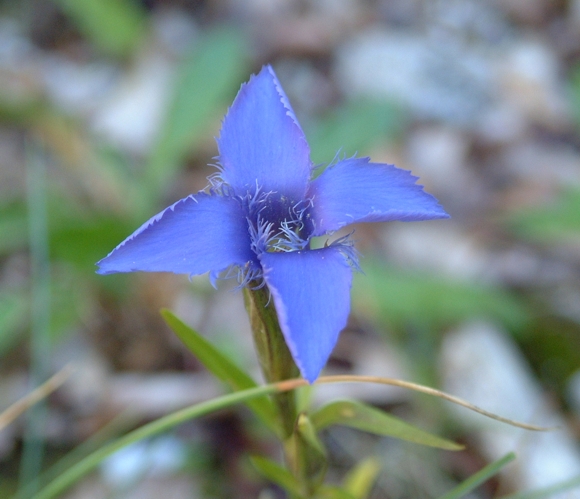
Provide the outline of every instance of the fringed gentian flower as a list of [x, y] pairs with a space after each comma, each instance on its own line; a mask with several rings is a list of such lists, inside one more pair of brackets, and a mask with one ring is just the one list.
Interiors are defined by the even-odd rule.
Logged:
[[449, 217], [435, 198], [414, 183], [418, 180], [408, 172], [387, 164], [371, 163], [369, 158], [351, 158], [338, 161], [313, 179], [313, 170], [308, 143], [289, 102], [272, 68], [266, 66], [243, 85], [226, 116], [218, 139], [219, 159], [218, 173], [211, 177], [208, 189], [180, 200], [149, 220], [98, 263], [100, 274], [140, 271], [163, 271], [193, 275], [209, 272], [213, 284], [217, 277], [236, 277], [241, 286], [266, 285], [270, 292], [287, 345], [302, 375], [311, 382], [317, 378], [346, 323], [350, 307], [350, 292], [353, 269], [357, 269], [357, 258], [349, 237], [341, 238], [321, 249], [310, 249], [312, 237], [330, 234], [350, 224], [362, 222], [415, 221]]

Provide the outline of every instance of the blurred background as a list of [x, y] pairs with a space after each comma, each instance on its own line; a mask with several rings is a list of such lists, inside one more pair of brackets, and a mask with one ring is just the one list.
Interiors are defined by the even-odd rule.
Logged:
[[[95, 263], [153, 214], [180, 198], [204, 188], [217, 152], [215, 141], [222, 118], [242, 82], [266, 63], [273, 64], [311, 143], [313, 162], [326, 165], [338, 155], [364, 155], [411, 170], [452, 216], [452, 220], [358, 226], [355, 235], [364, 273], [356, 276], [351, 317], [325, 372], [392, 376], [438, 387], [509, 418], [561, 427], [545, 435], [515, 429], [399, 389], [335, 385], [315, 389], [314, 404], [337, 397], [357, 397], [467, 446], [459, 453], [438, 451], [337, 427], [323, 433], [332, 456], [330, 477], [338, 479], [356, 462], [369, 455], [379, 456], [382, 471], [372, 498], [435, 498], [491, 461], [514, 449], [519, 459], [469, 496], [478, 499], [554, 486], [562, 498], [580, 498], [580, 447], [580, 0], [0, 0], [0, 412], [70, 362], [76, 370], [66, 384], [0, 432], [0, 497], [10, 497], [45, 469], [50, 476], [108, 440], [170, 411], [226, 392], [172, 334], [158, 313], [166, 306], [259, 377], [241, 294], [225, 281], [215, 292], [206, 278], [156, 274], [96, 276]], [[280, 498], [279, 491], [260, 481], [244, 453], [277, 453], [275, 443], [243, 407], [190, 423], [119, 453], [65, 495], [69, 498]]]

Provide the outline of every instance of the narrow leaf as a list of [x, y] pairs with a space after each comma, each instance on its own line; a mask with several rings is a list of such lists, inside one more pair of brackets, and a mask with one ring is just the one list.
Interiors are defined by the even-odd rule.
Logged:
[[299, 474], [302, 478], [303, 483], [308, 484], [309, 492], [314, 492], [323, 482], [328, 466], [326, 451], [322, 443], [319, 439], [315, 428], [310, 419], [305, 413], [301, 413], [298, 417], [294, 437], [296, 461], [298, 462]]
[[553, 202], [540, 206], [527, 208], [512, 215], [511, 224], [517, 232], [529, 238], [553, 244], [555, 240], [567, 241], [566, 240], [576, 241], [580, 235], [580, 189], [569, 188], [561, 193]]
[[353, 495], [339, 487], [335, 486], [322, 486], [317, 493], [317, 497], [320, 497], [322, 499], [356, 499]]
[[0, 355], [2, 355], [16, 343], [21, 329], [28, 318], [29, 311], [28, 300], [28, 295], [21, 290], [11, 292], [5, 291], [0, 294]]
[[[229, 385], [231, 389], [237, 391], [257, 387], [255, 381], [232, 362], [208, 341], [174, 315], [171, 311], [164, 309], [161, 314], [166, 322], [191, 352], [201, 361], [203, 365], [217, 377]], [[250, 400], [247, 405], [261, 420], [271, 431], [277, 432], [276, 414], [273, 406], [268, 398], [263, 397]]]
[[521, 329], [530, 321], [530, 313], [521, 301], [500, 288], [450, 280], [426, 273], [416, 272], [406, 272], [380, 263], [368, 261], [363, 267], [365, 274], [362, 278], [355, 277], [353, 285], [353, 296], [354, 306], [361, 312], [390, 325], [403, 326], [410, 324], [419, 324], [434, 331], [443, 326], [477, 316], [489, 317], [498, 320], [515, 329]]
[[226, 108], [226, 103], [239, 88], [246, 61], [245, 39], [230, 29], [219, 29], [207, 34], [184, 62], [179, 75], [173, 98], [157, 141], [146, 166], [146, 182], [150, 189], [162, 189], [167, 181], [171, 180], [177, 168], [187, 153], [195, 148], [212, 130], [211, 124], [215, 120], [217, 132], [218, 119]]
[[499, 499], [548, 499], [553, 497], [558, 494], [580, 487], [580, 475], [553, 485], [530, 491], [525, 491], [507, 495], [508, 496], [503, 496]]
[[279, 486], [291, 494], [301, 496], [300, 485], [296, 479], [288, 470], [271, 460], [260, 456], [253, 456], [249, 458], [253, 465], [263, 478]]
[[373, 486], [380, 471], [380, 463], [376, 458], [372, 457], [362, 461], [355, 466], [344, 479], [344, 488], [352, 495], [354, 499], [366, 499], [368, 496]]
[[346, 426], [379, 435], [392, 437], [428, 446], [449, 450], [460, 450], [464, 447], [451, 441], [437, 436], [420, 429], [396, 417], [374, 408], [358, 402], [350, 401], [337, 401], [324, 406], [311, 416], [311, 420], [318, 431], [334, 424]]
[[0, 205], [0, 234], [3, 234], [0, 238], [0, 256], [25, 247], [28, 242], [27, 239], [28, 235], [26, 230], [27, 222], [27, 214], [25, 205], [19, 202], [2, 202]]
[[396, 106], [388, 102], [382, 101], [356, 100], [347, 103], [332, 112], [322, 120], [307, 129], [307, 133], [311, 147], [313, 160], [315, 164], [321, 163], [326, 164], [333, 160], [337, 152], [347, 157], [357, 154], [364, 155], [367, 150], [378, 142], [396, 136], [404, 125], [404, 116]]
[[505, 466], [516, 458], [515, 453], [510, 453], [500, 459], [489, 464], [456, 487], [455, 488], [439, 498], [440, 499], [458, 499], [464, 496], [495, 475]]
[[105, 53], [116, 56], [128, 56], [137, 46], [145, 33], [146, 23], [145, 10], [139, 6], [138, 2], [131, 0], [56, 0], [58, 4], [66, 15], [69, 16], [87, 38]]
[[253, 399], [269, 395], [278, 391], [277, 385], [265, 385], [225, 395], [175, 412], [151, 422], [104, 446], [69, 468], [46, 486], [38, 493], [34, 495], [32, 499], [51, 499], [56, 497], [98, 466], [102, 461], [115, 452], [131, 444], [164, 432], [182, 423], [223, 409], [239, 403], [247, 403]]

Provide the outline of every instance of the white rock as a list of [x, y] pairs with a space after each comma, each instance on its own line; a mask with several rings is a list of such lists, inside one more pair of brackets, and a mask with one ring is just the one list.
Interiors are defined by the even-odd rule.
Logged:
[[150, 418], [167, 414], [172, 411], [218, 396], [222, 391], [216, 379], [208, 373], [191, 374], [179, 373], [147, 374], [131, 373], [113, 375], [109, 380], [108, 392], [109, 404], [117, 410], [126, 410], [137, 416]]
[[184, 466], [188, 453], [185, 444], [172, 435], [165, 435], [157, 439], [136, 442], [118, 451], [105, 460], [100, 467], [101, 473], [106, 482], [116, 487], [127, 487], [146, 476], [158, 476], [171, 475]]
[[530, 140], [515, 143], [505, 148], [501, 160], [505, 171], [515, 175], [527, 183], [536, 183], [548, 189], [578, 187], [580, 186], [580, 178], [578, 166], [580, 165], [580, 154], [571, 147], [547, 145]]
[[567, 105], [562, 83], [560, 79], [561, 70], [557, 56], [547, 43], [539, 39], [530, 38], [518, 40], [506, 46], [497, 57], [497, 82], [502, 89], [502, 99], [518, 107], [532, 120], [542, 124], [556, 126], [567, 124], [569, 119]]
[[464, 280], [487, 280], [486, 270], [489, 260], [489, 256], [478, 241], [460, 232], [457, 227], [446, 221], [436, 222], [432, 221], [427, 224], [420, 223], [406, 224], [391, 224], [383, 230], [384, 237], [382, 237], [383, 245], [387, 250], [389, 260], [400, 265], [420, 268], [443, 273], [455, 279]]
[[118, 68], [103, 62], [96, 62], [80, 63], [58, 54], [46, 54], [41, 61], [43, 69], [42, 73], [46, 92], [48, 96], [57, 107], [74, 116], [84, 117], [98, 109], [118, 81], [120, 74]]
[[[548, 403], [524, 358], [507, 335], [488, 323], [475, 322], [467, 324], [447, 335], [442, 345], [441, 358], [441, 368], [444, 390], [465, 399], [478, 406], [502, 416], [518, 421], [546, 426], [560, 426], [561, 428], [547, 432], [534, 432], [517, 428], [489, 419], [460, 407], [452, 406], [459, 423], [475, 431], [481, 450], [489, 460], [495, 460], [512, 451], [517, 454], [517, 461], [505, 468], [505, 475], [518, 490], [532, 490], [556, 484], [580, 474], [580, 454], [562, 418]], [[580, 491], [571, 491], [553, 497], [570, 499], [580, 497]]]
[[436, 193], [447, 194], [449, 198], [455, 197], [460, 189], [465, 195], [474, 186], [479, 183], [466, 165], [469, 144], [465, 136], [460, 131], [445, 125], [431, 125], [417, 128], [411, 132], [405, 150], [406, 155], [405, 160], [411, 168], [412, 173], [420, 177], [419, 183], [433, 189]]
[[392, 100], [410, 109], [420, 118], [434, 118], [462, 125], [475, 123], [483, 110], [489, 104], [491, 87], [490, 72], [490, 61], [473, 51], [466, 51], [463, 47], [438, 41], [429, 37], [402, 31], [389, 31], [377, 28], [357, 34], [338, 50], [336, 65], [336, 78], [345, 94], [367, 96]]
[[171, 55], [178, 56], [182, 56], [190, 47], [198, 37], [198, 28], [193, 18], [186, 12], [177, 8], [162, 8], [155, 11], [152, 17], [152, 27], [155, 37], [160, 43]]
[[149, 151], [158, 131], [165, 112], [174, 81], [174, 66], [167, 58], [154, 52], [145, 54], [137, 61], [135, 66], [130, 73], [126, 74], [112, 92], [92, 119], [92, 128], [98, 134], [104, 137], [114, 145], [132, 153], [143, 155]]

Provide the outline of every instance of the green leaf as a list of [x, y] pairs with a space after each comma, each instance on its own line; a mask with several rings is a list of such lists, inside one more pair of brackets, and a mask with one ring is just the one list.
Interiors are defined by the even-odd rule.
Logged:
[[16, 291], [5, 291], [0, 294], [0, 356], [4, 355], [17, 341], [20, 332], [28, 318], [29, 310], [27, 294], [21, 290]]
[[499, 472], [501, 469], [516, 458], [515, 453], [510, 453], [500, 459], [489, 464], [456, 487], [455, 488], [439, 498], [440, 499], [458, 499], [464, 496], [489, 479]]
[[[164, 309], [161, 314], [166, 322], [191, 352], [201, 361], [203, 365], [217, 377], [229, 385], [232, 389], [237, 391], [257, 387], [255, 381], [232, 362], [208, 341], [174, 315], [171, 311]], [[276, 433], [277, 429], [277, 416], [273, 406], [268, 398], [262, 397], [249, 401], [248, 406], [255, 413], [266, 426]]]
[[570, 82], [571, 90], [570, 94], [571, 100], [571, 108], [578, 128], [580, 129], [580, 64], [576, 63], [572, 69]]
[[353, 296], [354, 306], [360, 313], [377, 319], [391, 326], [400, 327], [419, 324], [432, 331], [474, 317], [486, 317], [495, 319], [515, 329], [521, 329], [529, 322], [529, 312], [522, 303], [510, 294], [498, 288], [471, 283], [454, 281], [426, 273], [403, 271], [377, 262], [367, 261], [363, 267], [364, 275], [355, 275]]
[[27, 246], [28, 242], [28, 232], [27, 230], [28, 224], [26, 208], [24, 204], [20, 202], [15, 201], [0, 204], [0, 234], [3, 234], [0, 238], [0, 255], [7, 254], [11, 252]]
[[300, 497], [301, 494], [300, 485], [296, 478], [286, 469], [269, 459], [258, 456], [253, 456], [249, 458], [253, 465], [263, 478], [281, 487], [289, 493]]
[[350, 401], [337, 401], [329, 404], [316, 411], [311, 417], [312, 422], [316, 429], [320, 430], [332, 425], [341, 425], [383, 436], [388, 436], [428, 446], [449, 450], [460, 450], [465, 447], [449, 440], [431, 434], [393, 416], [377, 409], [358, 402]]
[[328, 467], [328, 463], [325, 449], [322, 443], [319, 439], [315, 428], [310, 419], [304, 412], [298, 416], [294, 438], [296, 461], [299, 469], [298, 472], [302, 479], [302, 483], [308, 484], [309, 492], [311, 494], [322, 484]]
[[354, 499], [366, 499], [370, 493], [373, 486], [380, 471], [380, 464], [377, 458], [372, 457], [362, 461], [355, 466], [344, 479], [344, 488], [351, 494]]
[[70, 17], [87, 39], [91, 41], [95, 46], [107, 54], [115, 56], [129, 56], [137, 46], [145, 34], [146, 28], [146, 12], [135, 0], [55, 0], [66, 15]]
[[317, 492], [316, 497], [322, 499], [357, 499], [353, 495], [339, 487], [335, 486], [331, 486], [325, 485], [320, 488]]
[[246, 66], [246, 40], [237, 32], [230, 29], [217, 29], [208, 33], [184, 62], [179, 75], [173, 98], [157, 141], [146, 166], [146, 182], [150, 189], [162, 190], [168, 181], [172, 179], [178, 167], [188, 152], [196, 147], [213, 132], [212, 123], [218, 124], [227, 104], [239, 88]]
[[580, 487], [580, 475], [550, 486], [535, 490], [520, 492], [501, 497], [500, 499], [548, 499], [553, 497], [558, 494]]
[[32, 499], [51, 499], [56, 497], [75, 483], [81, 478], [94, 469], [105, 459], [117, 451], [133, 443], [162, 433], [182, 423], [223, 409], [239, 403], [248, 403], [253, 399], [270, 395], [277, 392], [277, 387], [273, 385], [262, 386], [232, 393], [201, 403], [197, 404], [175, 412], [151, 422], [108, 444], [73, 465], [51, 482], [38, 493], [34, 495]]
[[91, 292], [91, 288], [86, 278], [86, 273], [74, 271], [73, 267], [62, 265], [55, 265], [52, 270], [50, 299], [50, 336], [52, 341], [56, 343], [75, 331], [84, 318], [91, 315], [91, 311], [95, 305], [95, 297]]
[[312, 153], [313, 162], [326, 164], [333, 160], [337, 152], [347, 157], [365, 152], [378, 142], [398, 135], [404, 123], [402, 114], [398, 108], [389, 102], [381, 101], [357, 100], [346, 103], [341, 107], [333, 111], [321, 121], [307, 128], [307, 134]]
[[68, 214], [64, 215], [52, 212], [51, 228], [49, 236], [50, 240], [50, 252], [53, 259], [69, 262], [86, 273], [87, 269], [92, 273], [96, 270], [96, 262], [105, 256], [135, 228], [130, 222], [110, 214], [94, 212], [88, 212], [84, 213], [80, 210], [71, 210]]
[[511, 218], [511, 223], [516, 231], [527, 237], [547, 242], [553, 243], [555, 238], [563, 240], [567, 239], [578, 240], [580, 236], [580, 189], [568, 189], [560, 194], [556, 200], [543, 206], [532, 208], [528, 208], [524, 211], [514, 214]]

